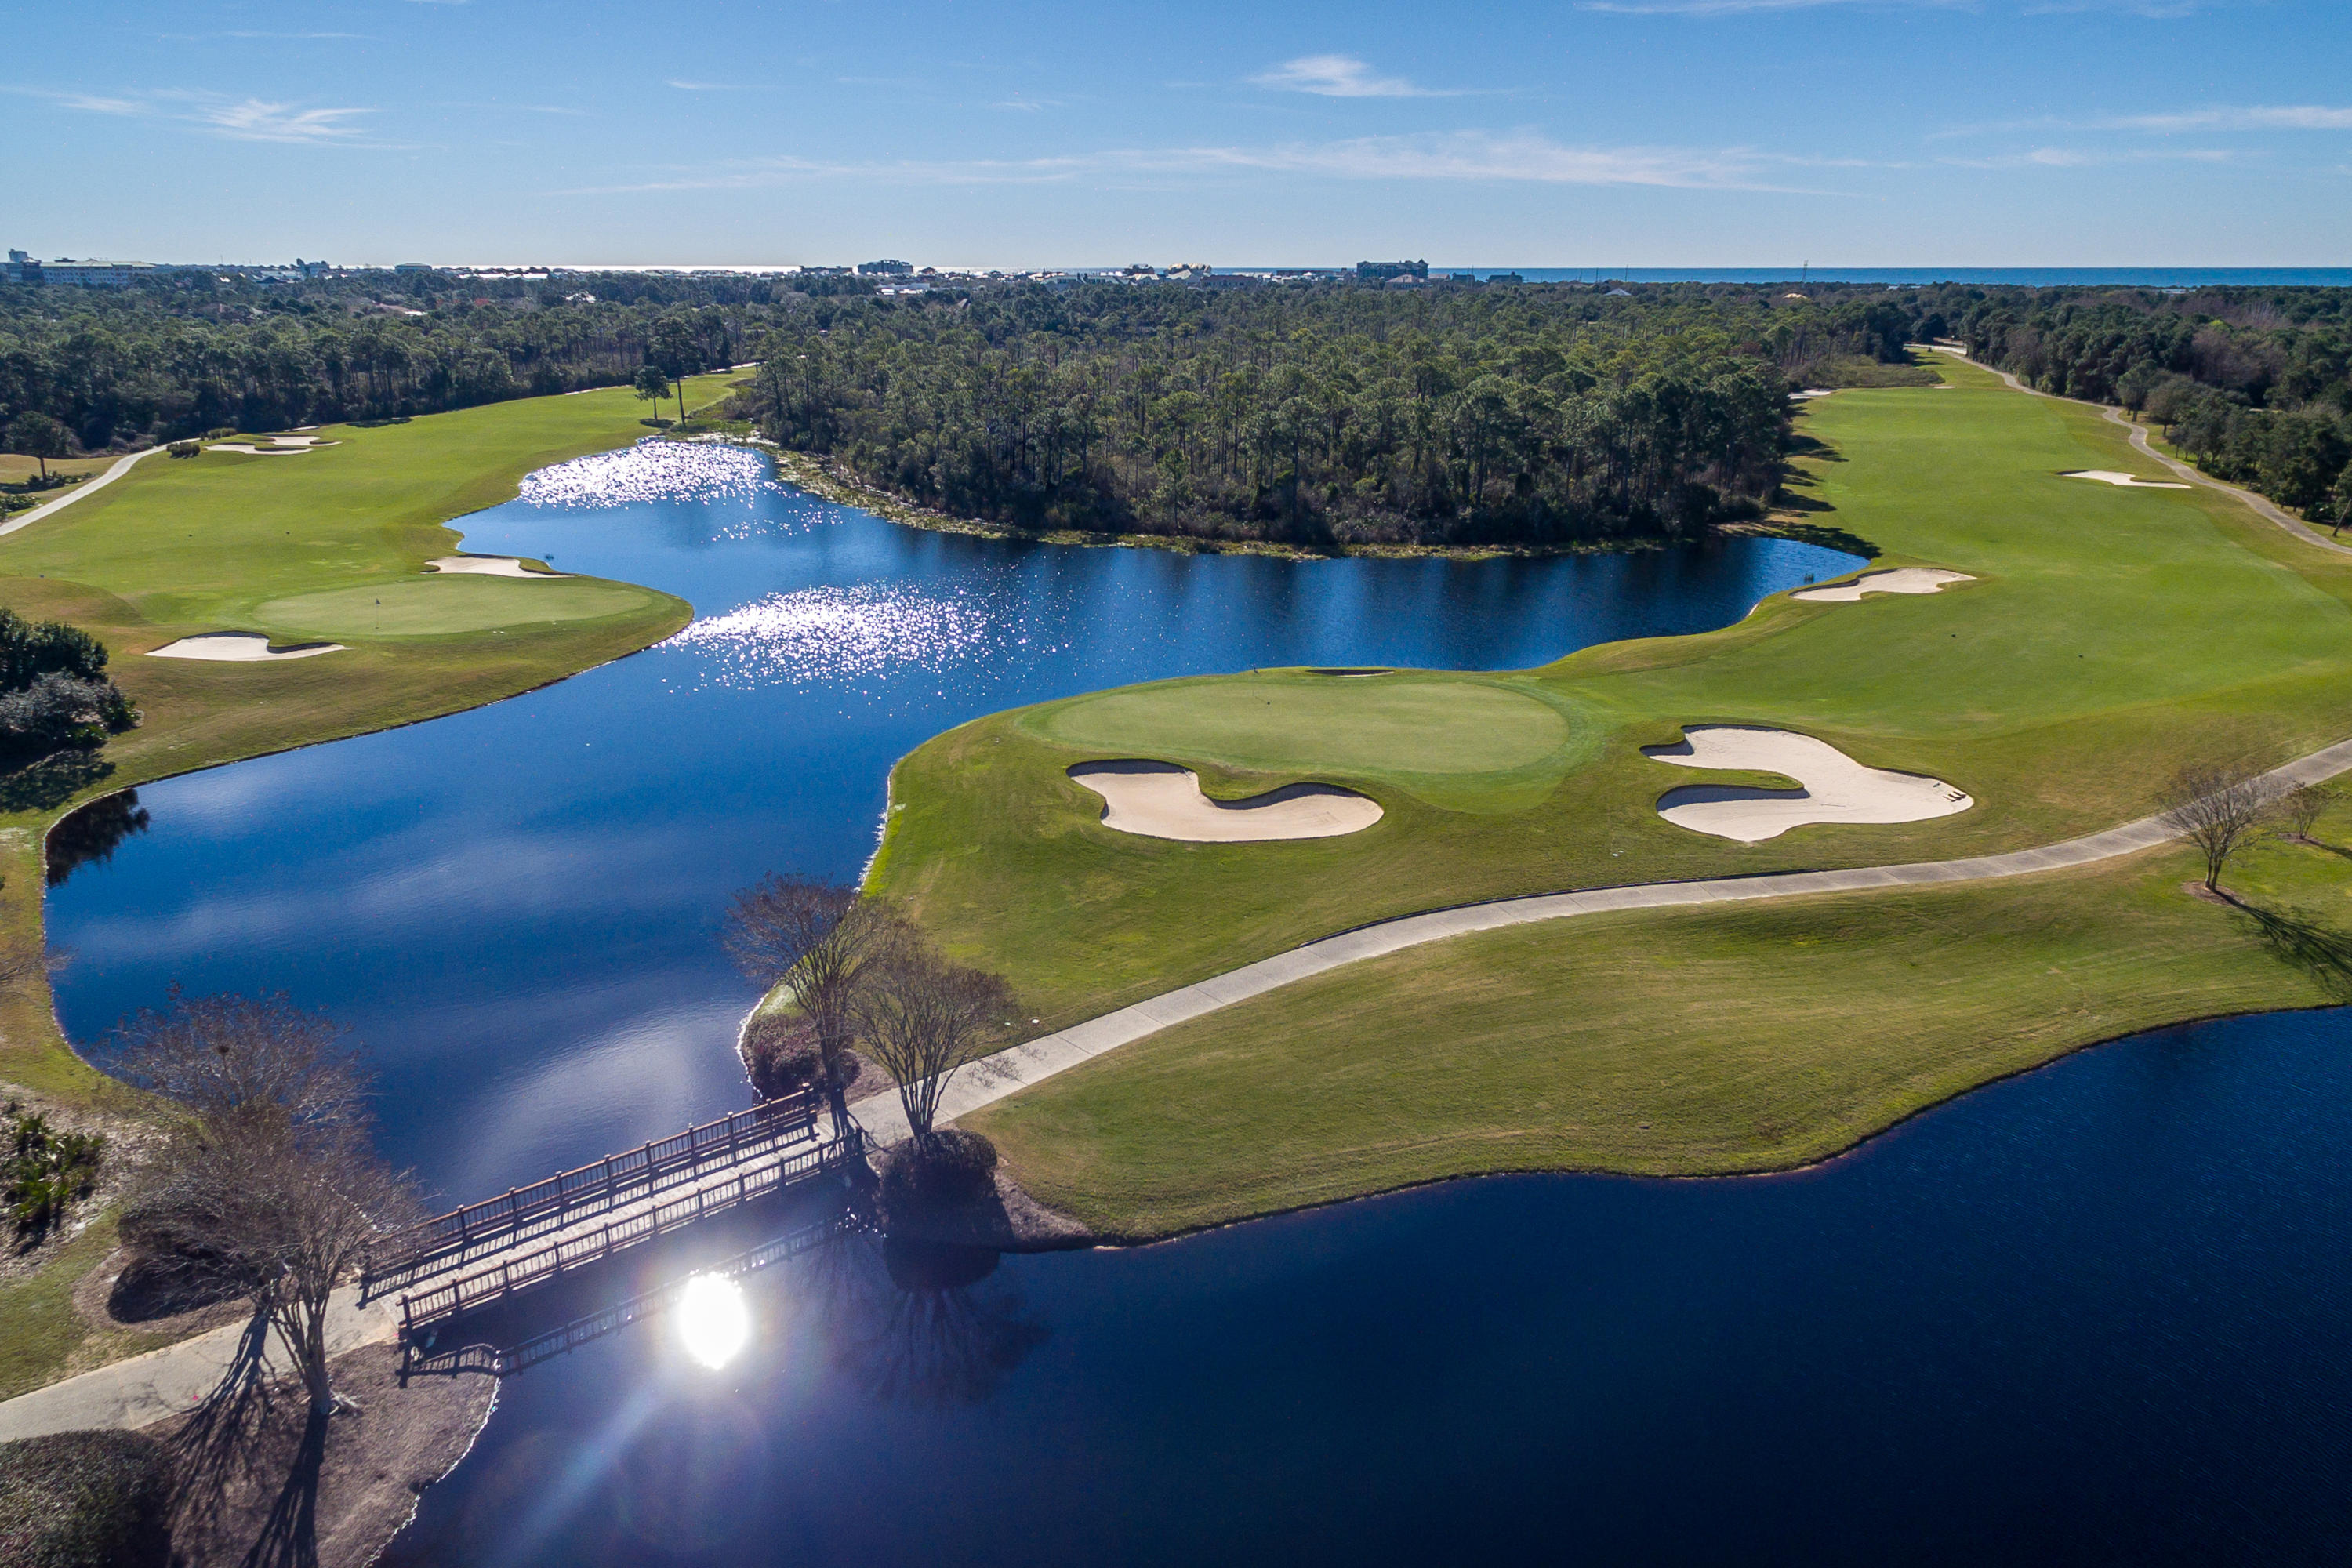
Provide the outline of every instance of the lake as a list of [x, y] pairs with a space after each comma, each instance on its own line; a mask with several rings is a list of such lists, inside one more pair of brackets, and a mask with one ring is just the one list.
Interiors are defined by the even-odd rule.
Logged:
[[[1542, 1554], [1617, 1562], [2325, 1561], [2347, 1525], [2347, 1244], [2352, 1222], [2352, 1023], [2335, 1012], [2203, 1025], [2103, 1048], [1979, 1092], [1818, 1171], [1768, 1180], [1506, 1179], [1458, 1184], [1138, 1249], [995, 1259], [923, 1257], [855, 1239], [750, 1277], [751, 1348], [717, 1373], [688, 1362], [665, 1323], [645, 1324], [511, 1379], [472, 1458], [427, 1498], [398, 1561], [523, 1564], [798, 1562], [862, 1552], [881, 1562], [1451, 1561]], [[465, 520], [466, 547], [662, 586], [693, 600], [696, 626], [663, 647], [485, 710], [141, 788], [147, 826], [51, 891], [61, 1017], [84, 1045], [167, 988], [282, 990], [352, 1025], [383, 1072], [384, 1146], [450, 1199], [483, 1195], [746, 1102], [732, 1035], [753, 994], [717, 950], [726, 896], [772, 868], [854, 876], [874, 846], [888, 765], [931, 733], [988, 710], [1131, 680], [1282, 664], [1525, 667], [1600, 641], [1727, 625], [1766, 594], [1853, 569], [1854, 558], [1783, 541], [1524, 562], [1316, 561], [1035, 546], [905, 530], [774, 484], [747, 453], [667, 446], [585, 459], [532, 477], [523, 500]]]

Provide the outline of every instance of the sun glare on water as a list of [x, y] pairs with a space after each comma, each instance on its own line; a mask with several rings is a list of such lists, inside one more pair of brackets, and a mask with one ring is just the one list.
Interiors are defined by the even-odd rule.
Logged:
[[751, 1324], [748, 1305], [740, 1288], [732, 1280], [715, 1275], [696, 1275], [688, 1281], [674, 1311], [679, 1339], [689, 1356], [703, 1366], [715, 1370], [727, 1364], [742, 1350], [750, 1336]]

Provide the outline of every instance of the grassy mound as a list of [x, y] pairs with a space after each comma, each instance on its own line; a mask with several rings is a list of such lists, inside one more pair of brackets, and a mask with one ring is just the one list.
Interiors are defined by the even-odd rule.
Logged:
[[79, 1431], [0, 1444], [0, 1561], [15, 1568], [157, 1568], [168, 1561], [169, 1463], [162, 1445], [135, 1432]]

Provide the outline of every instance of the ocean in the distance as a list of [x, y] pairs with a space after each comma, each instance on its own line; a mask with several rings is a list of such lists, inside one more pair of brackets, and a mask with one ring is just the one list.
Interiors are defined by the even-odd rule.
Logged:
[[[2042, 287], [2099, 286], [2158, 288], [2247, 287], [2352, 287], [2352, 268], [1865, 268], [1796, 267], [1727, 268], [1570, 268], [1461, 266], [1430, 264], [1432, 276], [1468, 273], [1482, 279], [1513, 271], [1528, 282], [1591, 281], [1767, 283], [1788, 281], [1913, 286], [1944, 283]], [[1261, 272], [1271, 268], [1216, 268], [1219, 272]]]

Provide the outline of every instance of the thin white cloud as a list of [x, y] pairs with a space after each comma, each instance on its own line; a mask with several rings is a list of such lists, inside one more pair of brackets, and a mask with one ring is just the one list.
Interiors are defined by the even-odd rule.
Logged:
[[1937, 161], [1949, 166], [1990, 170], [2025, 168], [2079, 168], [2134, 163], [2177, 161], [2220, 163], [2236, 161], [2237, 153], [2222, 149], [2105, 151], [2050, 146], [2019, 153], [1976, 158], [1945, 158]]
[[177, 123], [231, 140], [311, 145], [384, 145], [366, 141], [359, 120], [376, 111], [353, 106], [305, 108], [294, 104], [253, 98], [239, 99], [199, 89], [171, 89], [123, 97], [13, 87], [5, 90], [43, 99], [68, 110]]
[[850, 163], [780, 156], [642, 183], [574, 189], [556, 194], [573, 195], [757, 187], [829, 178], [919, 184], [1049, 184], [1088, 178], [1265, 173], [1352, 180], [1439, 180], [1581, 185], [1647, 186], [1709, 190], [1782, 190], [1767, 178], [1771, 169], [1806, 163], [1745, 149], [1706, 150], [1666, 147], [1586, 147], [1565, 145], [1530, 130], [1504, 133], [1467, 131], [1258, 146], [1234, 145], [1113, 150], [1021, 160], [947, 160]]
[[1402, 78], [1378, 76], [1365, 60], [1341, 54], [1324, 54], [1298, 58], [1249, 79], [1251, 84], [1278, 90], [1296, 91], [1333, 98], [1395, 98], [1461, 96], [1455, 92], [1421, 88]]
[[2208, 130], [2282, 130], [2352, 131], [2352, 108], [2311, 105], [2278, 106], [2216, 107], [2178, 112], [2121, 116], [2097, 122], [2100, 128], [2169, 132]]

